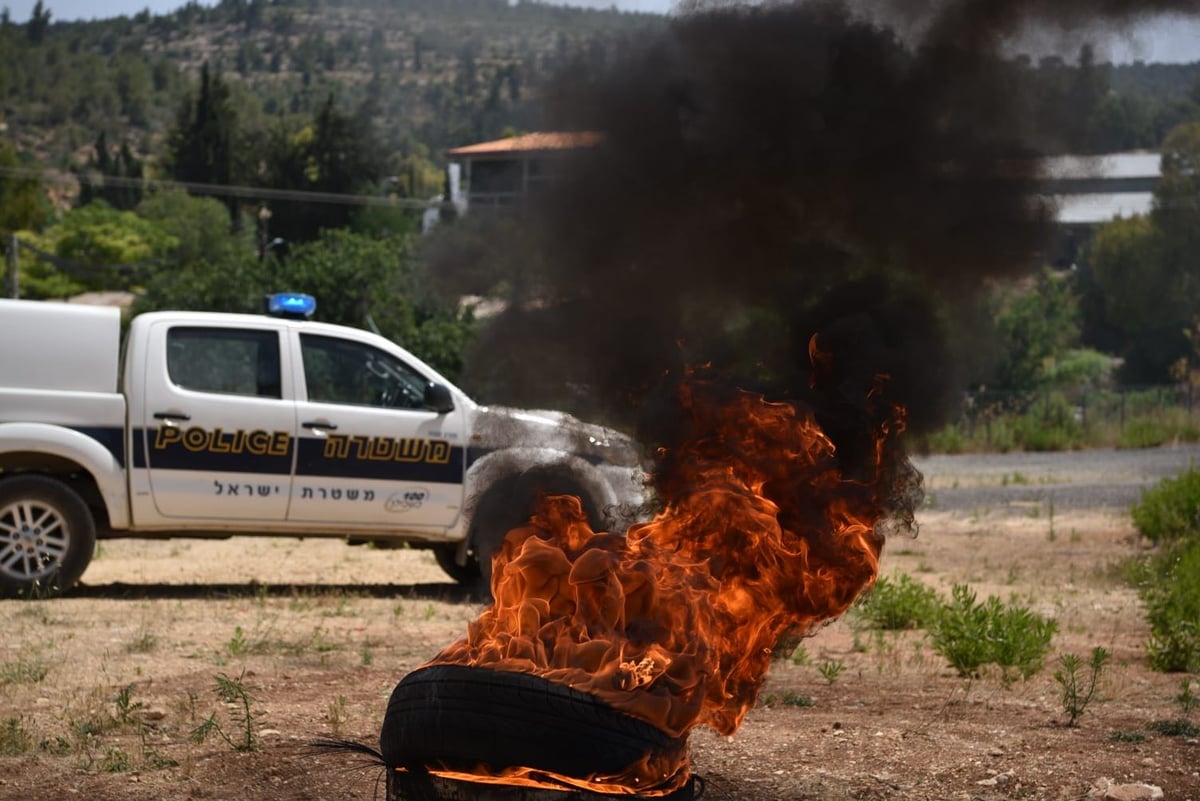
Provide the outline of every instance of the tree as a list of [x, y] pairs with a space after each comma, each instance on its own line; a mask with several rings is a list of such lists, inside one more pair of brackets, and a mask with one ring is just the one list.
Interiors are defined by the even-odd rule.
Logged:
[[[13, 177], [0, 172], [0, 235], [5, 241], [5, 248], [8, 235], [19, 230], [40, 228], [48, 219], [51, 209], [36, 179]], [[0, 143], [0, 170], [21, 167], [21, 162], [15, 149], [10, 143]]]
[[236, 261], [255, 252], [252, 231], [233, 231], [226, 209], [217, 199], [206, 197], [194, 197], [180, 191], [164, 191], [149, 195], [137, 208], [138, 214], [158, 227], [176, 241], [169, 251], [170, 270], [199, 265], [215, 265]]
[[1094, 329], [1111, 331], [1120, 343], [1120, 353], [1125, 361], [1121, 372], [1123, 380], [1140, 383], [1163, 382], [1196, 366], [1186, 362], [1196, 357], [1187, 337], [1200, 317], [1200, 122], [1181, 124], [1169, 134], [1162, 147], [1162, 174], [1155, 191], [1152, 214], [1114, 221], [1099, 229], [1088, 251], [1094, 295], [1088, 300]]
[[1009, 389], [1031, 389], [1043, 384], [1052, 371], [1057, 359], [1076, 346], [1079, 340], [1079, 308], [1069, 274], [1054, 273], [1047, 269], [1041, 272], [1033, 285], [1023, 290], [1011, 291], [1003, 301], [996, 325], [1002, 344], [1002, 357], [997, 372], [997, 386]]
[[[161, 270], [147, 281], [144, 293], [134, 306], [135, 312], [164, 308], [258, 312], [263, 294], [286, 290], [310, 293], [318, 300], [316, 320], [367, 329], [372, 322], [384, 336], [400, 342], [450, 378], [456, 378], [462, 366], [464, 351], [474, 331], [474, 318], [434, 299], [427, 281], [420, 273], [406, 237], [375, 238], [342, 230], [327, 230], [314, 242], [301, 244], [291, 251], [285, 265], [272, 256], [262, 260], [247, 251], [211, 261], [190, 261], [171, 271]], [[178, 204], [178, 198], [170, 198], [170, 205]]]
[[1090, 247], [1089, 259], [1103, 323], [1113, 331], [1119, 344], [1119, 355], [1125, 360], [1120, 372], [1123, 380], [1134, 383], [1152, 383], [1166, 381], [1171, 364], [1186, 353], [1187, 343], [1183, 331], [1190, 321], [1189, 308], [1194, 304], [1181, 294], [1180, 278], [1163, 255], [1164, 246], [1162, 233], [1148, 216], [1136, 216], [1109, 222], [1098, 231]]
[[[143, 176], [143, 163], [134, 156], [127, 142], [123, 142], [114, 155], [108, 146], [106, 132], [100, 131], [95, 142], [93, 155], [89, 160], [88, 169], [99, 173], [101, 179], [98, 183], [84, 182], [81, 188], [79, 206], [85, 206], [95, 199], [101, 199], [118, 210], [133, 210], [141, 202], [143, 191], [140, 182]], [[116, 178], [116, 181], [106, 181], [108, 177]]]
[[[202, 184], [227, 185], [233, 183], [234, 159], [233, 145], [237, 131], [238, 117], [230, 98], [229, 89], [219, 76], [210, 74], [209, 66], [206, 61], [202, 68], [199, 86], [194, 101], [189, 97], [182, 105], [177, 116], [175, 127], [169, 132], [167, 140], [168, 162], [173, 177], [178, 181]], [[225, 201], [232, 220], [237, 221], [237, 200], [231, 197]]]
[[[339, 195], [363, 194], [372, 191], [383, 176], [383, 148], [376, 140], [369, 114], [365, 108], [352, 117], [339, 112], [331, 93], [314, 115], [311, 124], [292, 134], [281, 126], [276, 128], [271, 138], [265, 160], [267, 164], [267, 185], [275, 189], [290, 189]], [[320, 203], [296, 201], [282, 201], [271, 204], [271, 234], [293, 243], [314, 239], [322, 229], [340, 228], [349, 225], [358, 208], [346, 203]]]
[[34, 297], [63, 297], [89, 290], [127, 289], [135, 285], [140, 274], [152, 270], [153, 262], [166, 254], [176, 243], [174, 238], [149, 221], [132, 212], [114, 209], [99, 198], [87, 205], [67, 212], [62, 219], [39, 234], [23, 237], [34, 247], [46, 253], [48, 257], [22, 258], [21, 293]]
[[31, 16], [26, 28], [26, 35], [31, 44], [38, 45], [42, 43], [51, 20], [52, 12], [46, 8], [41, 0], [37, 0], [31, 12]]

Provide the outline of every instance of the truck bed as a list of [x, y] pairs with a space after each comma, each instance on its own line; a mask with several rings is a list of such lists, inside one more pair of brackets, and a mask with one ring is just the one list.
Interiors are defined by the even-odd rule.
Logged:
[[[45, 302], [29, 303], [0, 299], [0, 373], [7, 388], [103, 393], [117, 392], [120, 336], [120, 312], [114, 308]], [[13, 416], [6, 407], [4, 413], [8, 419], [38, 419]]]

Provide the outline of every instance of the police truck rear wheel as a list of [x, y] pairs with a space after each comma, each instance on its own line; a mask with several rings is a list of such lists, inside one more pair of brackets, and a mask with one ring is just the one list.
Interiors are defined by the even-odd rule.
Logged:
[[0, 598], [33, 598], [59, 595], [74, 585], [90, 562], [95, 544], [95, 524], [88, 507], [76, 492], [60, 480], [40, 475], [19, 475], [0, 482]]

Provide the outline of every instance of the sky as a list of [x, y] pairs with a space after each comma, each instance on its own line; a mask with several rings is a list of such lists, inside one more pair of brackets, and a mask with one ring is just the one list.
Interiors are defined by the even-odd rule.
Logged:
[[[1118, 63], [1140, 60], [1150, 62], [1200, 62], [1200, 18], [1158, 17], [1133, 26], [1119, 35], [1096, 35], [1097, 55]], [[64, 21], [134, 15], [147, 7], [155, 14], [167, 13], [183, 5], [183, 0], [46, 0], [42, 2], [52, 13], [52, 20]], [[666, 13], [674, 6], [673, 0], [571, 0], [562, 4], [602, 8], [616, 7], [621, 10]], [[13, 21], [26, 22], [36, 0], [0, 0], [0, 6], [7, 6]], [[1061, 54], [1070, 58], [1074, 53]], [[204, 4], [210, 4], [208, 0], [200, 0]], [[1045, 52], [1034, 52], [1035, 57]]]

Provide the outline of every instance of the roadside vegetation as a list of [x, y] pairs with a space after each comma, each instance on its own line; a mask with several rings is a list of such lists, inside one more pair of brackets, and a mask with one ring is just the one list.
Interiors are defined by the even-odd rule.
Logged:
[[1200, 673], [1200, 472], [1193, 468], [1173, 479], [1166, 479], [1156, 487], [1143, 493], [1142, 500], [1133, 508], [1133, 519], [1138, 532], [1157, 547], [1150, 555], [1135, 561], [1131, 569], [1132, 577], [1141, 595], [1151, 627], [1151, 635], [1146, 647], [1151, 665], [1158, 671]]

